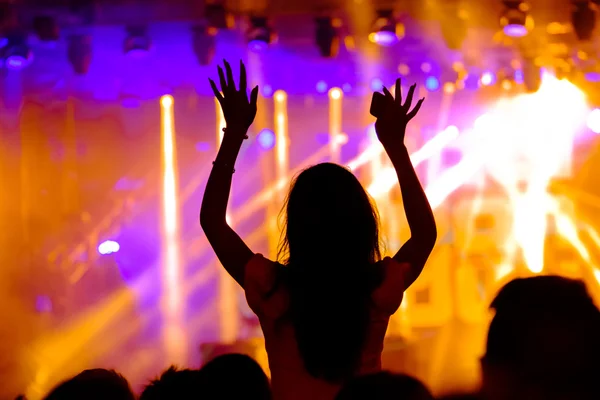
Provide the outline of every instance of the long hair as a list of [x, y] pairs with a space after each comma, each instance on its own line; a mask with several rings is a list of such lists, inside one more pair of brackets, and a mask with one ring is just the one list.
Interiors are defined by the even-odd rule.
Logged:
[[379, 220], [377, 212], [369, 196], [355, 176], [346, 168], [330, 163], [324, 163], [309, 168], [300, 173], [292, 184], [285, 205], [285, 224], [279, 251], [280, 258], [286, 266], [284, 276], [290, 291], [290, 305], [289, 316], [293, 324], [299, 351], [307, 371], [314, 377], [332, 382], [343, 382], [352, 377], [359, 367], [369, 321], [370, 302], [373, 289], [379, 285], [380, 278], [372, 265], [381, 259], [379, 236]]

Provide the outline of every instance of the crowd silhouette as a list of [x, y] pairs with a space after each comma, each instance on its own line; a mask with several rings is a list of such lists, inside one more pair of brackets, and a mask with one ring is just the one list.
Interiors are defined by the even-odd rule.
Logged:
[[[271, 378], [250, 357], [238, 354], [219, 356], [197, 369], [168, 368], [160, 377], [148, 384], [139, 397], [143, 400], [173, 399], [342, 400], [391, 399], [426, 400], [435, 398], [427, 387], [415, 377], [383, 371], [381, 362], [384, 340], [390, 318], [400, 306], [405, 291], [419, 276], [436, 242], [436, 223], [430, 206], [412, 165], [404, 140], [407, 126], [423, 104], [423, 98], [412, 108], [415, 85], [411, 87], [403, 100], [399, 79], [396, 83], [395, 97], [385, 88], [371, 111], [377, 118], [375, 126], [377, 135], [397, 173], [411, 235], [393, 257], [384, 257], [380, 248], [379, 223], [376, 206], [358, 180], [347, 168], [329, 162], [308, 167], [293, 180], [284, 208], [285, 224], [278, 259], [273, 261], [253, 252], [227, 223], [226, 211], [237, 156], [256, 115], [258, 88], [254, 87], [248, 97], [246, 73], [242, 62], [237, 88], [229, 63], [225, 62], [224, 68], [218, 67], [219, 85], [210, 80], [213, 91], [222, 108], [226, 123], [222, 142], [208, 180], [200, 213], [200, 224], [223, 267], [243, 289], [249, 306], [258, 317], [265, 340]], [[582, 282], [557, 276], [536, 276], [512, 280], [502, 288], [490, 305], [494, 315], [489, 327], [485, 354], [481, 360], [482, 385], [476, 393], [452, 395], [444, 398], [493, 400], [524, 399], [600, 399], [600, 386], [596, 382], [600, 372], [600, 313]], [[46, 400], [99, 399], [129, 400], [135, 397], [126, 379], [114, 371], [97, 369], [85, 371], [54, 388]]]

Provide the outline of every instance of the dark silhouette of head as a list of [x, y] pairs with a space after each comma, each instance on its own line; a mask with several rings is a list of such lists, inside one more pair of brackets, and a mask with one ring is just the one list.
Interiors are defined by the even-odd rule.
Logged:
[[394, 374], [385, 372], [375, 374], [356, 378], [346, 384], [338, 394], [335, 400], [394, 400], [398, 399], [409, 400], [433, 400], [434, 398], [427, 388], [418, 379], [402, 374]]
[[217, 357], [206, 364], [201, 368], [202, 392], [202, 399], [211, 400], [223, 399], [224, 400], [248, 399], [263, 400], [271, 400], [271, 394], [270, 383], [268, 378], [258, 363], [250, 357], [242, 354], [228, 354]]
[[194, 400], [202, 398], [203, 390], [199, 371], [190, 369], [179, 369], [174, 366], [170, 366], [167, 370], [163, 372], [159, 378], [152, 381], [147, 385], [140, 396], [140, 400], [165, 400], [169, 399], [180, 400]]
[[294, 327], [299, 350], [306, 369], [312, 376], [332, 382], [342, 382], [352, 377], [358, 368], [368, 323], [370, 295], [379, 282], [373, 264], [380, 259], [379, 227], [378, 214], [369, 196], [358, 180], [347, 168], [331, 163], [322, 163], [309, 168], [300, 173], [292, 184], [285, 207], [286, 222], [280, 255], [285, 254], [286, 274], [290, 295], [290, 316]]
[[45, 398], [45, 400], [77, 400], [81, 399], [98, 400], [112, 399], [117, 400], [134, 400], [135, 398], [129, 384], [126, 379], [115, 371], [103, 369], [94, 369], [84, 371], [70, 380], [64, 382], [58, 386], [49, 394]]
[[600, 347], [598, 341], [600, 334], [600, 313], [590, 297], [583, 282], [556, 276], [538, 276], [530, 278], [512, 280], [502, 288], [490, 306], [496, 312], [488, 330], [486, 353], [482, 360], [483, 384], [483, 396], [487, 399], [512, 399], [531, 398], [560, 399], [599, 398], [598, 393], [590, 394], [597, 390], [595, 380], [599, 373]]

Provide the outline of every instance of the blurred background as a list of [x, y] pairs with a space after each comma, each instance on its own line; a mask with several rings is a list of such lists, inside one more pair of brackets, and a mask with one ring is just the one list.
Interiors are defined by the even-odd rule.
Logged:
[[259, 113], [237, 163], [228, 217], [254, 251], [276, 258], [279, 235], [278, 215], [290, 180], [302, 168], [325, 160], [349, 165], [378, 203], [387, 252], [393, 254], [408, 236], [397, 179], [376, 138], [369, 110], [371, 94], [401, 77], [404, 89], [415, 82], [426, 103], [407, 134], [407, 143], [438, 220], [439, 242], [422, 276], [409, 291], [389, 328], [384, 367], [417, 375], [436, 392], [476, 387], [490, 299], [505, 282], [517, 276], [552, 273], [584, 279], [595, 298], [599, 297], [600, 192], [594, 168], [599, 165], [598, 136], [600, 128], [600, 66], [596, 24], [598, 1], [564, 0], [405, 0], [401, 1], [355, 0], [17, 0], [0, 2], [0, 263], [0, 348], [1, 398], [25, 391], [34, 400], [60, 380], [88, 367], [117, 368], [137, 387], [171, 363], [198, 365], [208, 355], [232, 349], [249, 353], [266, 366], [260, 330], [239, 289], [221, 269], [197, 222], [203, 189], [219, 144], [223, 119], [206, 79], [216, 77], [216, 64], [226, 57], [238, 72], [238, 60], [246, 63], [250, 84], [260, 86]]

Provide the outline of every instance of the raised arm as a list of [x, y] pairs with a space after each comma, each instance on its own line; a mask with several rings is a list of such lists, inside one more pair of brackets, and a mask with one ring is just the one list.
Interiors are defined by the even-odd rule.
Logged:
[[226, 270], [240, 285], [244, 288], [244, 268], [254, 254], [227, 222], [226, 214], [235, 163], [244, 139], [247, 138], [247, 130], [253, 122], [256, 114], [258, 87], [253, 88], [249, 100], [247, 93], [246, 73], [244, 65], [240, 62], [240, 79], [239, 90], [236, 89], [232, 71], [230, 66], [225, 60], [226, 78], [221, 67], [218, 67], [222, 95], [219, 91], [215, 83], [209, 79], [212, 89], [222, 108], [226, 123], [222, 142], [212, 168], [205, 191], [200, 212], [200, 224], [218, 258]]
[[415, 85], [411, 86], [404, 105], [402, 101], [400, 81], [398, 78], [395, 89], [396, 99], [384, 87], [385, 101], [376, 124], [376, 132], [396, 171], [400, 185], [406, 217], [411, 233], [411, 237], [400, 249], [394, 257], [396, 261], [410, 264], [410, 273], [404, 289], [409, 287], [419, 276], [435, 244], [437, 237], [436, 223], [428, 200], [415, 172], [407, 149], [404, 143], [407, 124], [418, 112], [424, 99], [419, 100], [414, 109], [410, 111], [414, 93]]

